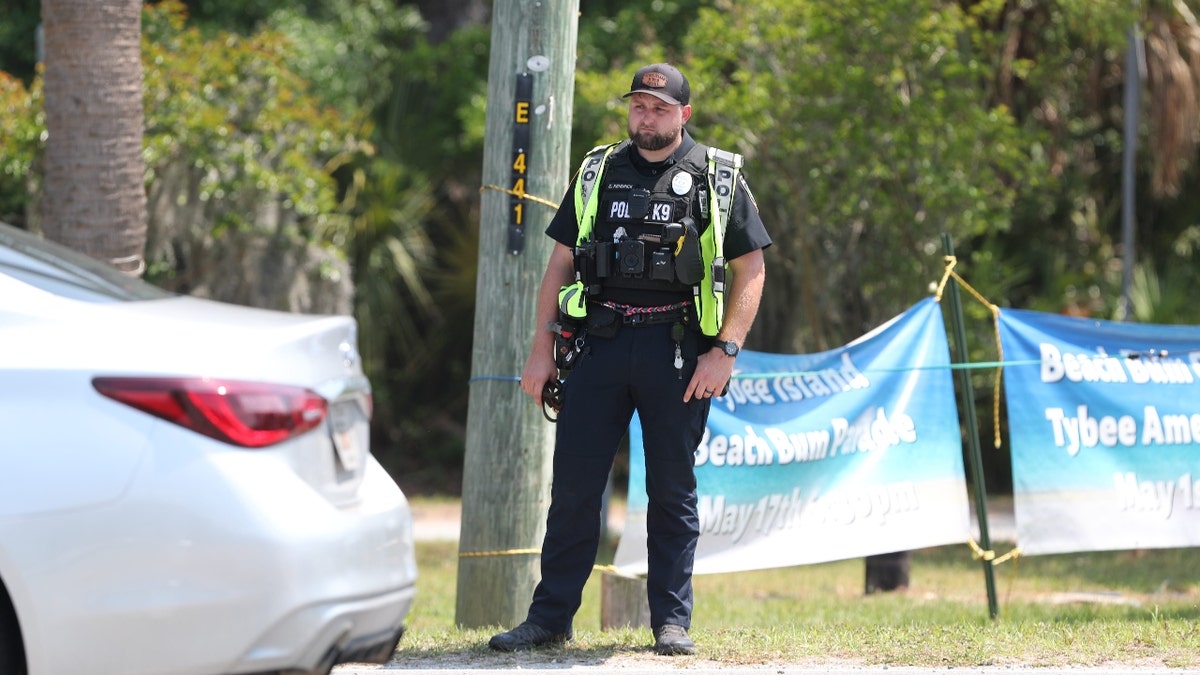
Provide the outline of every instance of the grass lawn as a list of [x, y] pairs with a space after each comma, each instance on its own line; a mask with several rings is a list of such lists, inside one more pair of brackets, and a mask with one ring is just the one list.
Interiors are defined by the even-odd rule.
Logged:
[[[1000, 616], [990, 619], [982, 565], [965, 545], [914, 551], [908, 590], [864, 596], [864, 562], [860, 559], [789, 568], [696, 577], [692, 636], [700, 649], [696, 656], [669, 658], [671, 668], [771, 665], [874, 665], [944, 667], [997, 666], [1060, 667], [1142, 666], [1160, 668], [1200, 668], [1200, 556], [1195, 548], [1038, 556], [1008, 561], [994, 568]], [[600, 571], [592, 573], [575, 624], [576, 640], [566, 646], [513, 655], [491, 652], [485, 644], [497, 627], [461, 629], [455, 625], [458, 542], [420, 542], [418, 597], [396, 659], [399, 665], [519, 668], [541, 664], [643, 666], [664, 661], [647, 650], [651, 640], [648, 629], [600, 630]], [[609, 562], [614, 542], [607, 542], [599, 563]], [[1009, 549], [1002, 541], [992, 548], [1002, 554]]]

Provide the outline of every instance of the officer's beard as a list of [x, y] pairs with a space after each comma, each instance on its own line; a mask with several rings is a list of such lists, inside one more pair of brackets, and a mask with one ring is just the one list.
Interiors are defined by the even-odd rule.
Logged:
[[656, 133], [651, 131], [637, 132], [631, 127], [627, 127], [629, 137], [635, 146], [640, 149], [648, 151], [654, 151], [661, 150], [670, 146], [680, 137], [682, 126], [671, 129], [665, 133]]

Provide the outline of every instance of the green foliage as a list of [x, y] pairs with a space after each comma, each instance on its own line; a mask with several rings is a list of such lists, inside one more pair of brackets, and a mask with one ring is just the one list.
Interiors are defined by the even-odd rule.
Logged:
[[763, 0], [703, 11], [689, 36], [695, 112], [693, 130], [700, 138], [747, 155], [748, 175], [777, 246], [768, 251], [768, 269], [773, 271], [760, 324], [768, 349], [789, 351], [824, 349], [850, 340], [910, 306], [941, 273], [940, 234], [949, 231], [957, 241], [1008, 230], [1018, 189], [1037, 190], [1046, 173], [1036, 136], [1022, 133], [1008, 108], [988, 105], [979, 86], [990, 74], [962, 45], [974, 27], [957, 6], [931, 1], [836, 3]]
[[[1146, 26], [1144, 9], [1180, 11], [1179, 24], [1195, 23], [1182, 15], [1198, 3], [1128, 3], [1116, 1], [1063, 0], [1012, 7], [992, 1], [976, 4], [971, 13], [983, 29], [975, 34], [974, 45], [979, 58], [987, 60], [995, 75], [989, 82], [988, 97], [1009, 104], [1024, 127], [1043, 131], [1043, 151], [1058, 188], [1052, 192], [1022, 191], [1014, 208], [1012, 234], [979, 241], [977, 245], [1021, 266], [1025, 273], [1021, 283], [1013, 285], [1003, 297], [1006, 304], [1025, 308], [1118, 319], [1125, 252], [1122, 239], [1123, 184], [1126, 63], [1131, 28]], [[1170, 94], [1146, 84], [1141, 96], [1135, 195], [1135, 319], [1160, 323], [1200, 323], [1200, 308], [1181, 299], [1200, 282], [1195, 253], [1184, 244], [1200, 213], [1196, 194], [1168, 197], [1154, 196], [1147, 187], [1161, 149], [1153, 144], [1147, 114], [1156, 108], [1177, 106]], [[1153, 269], [1168, 270], [1170, 278], [1156, 295], [1148, 290], [1156, 284]]]
[[327, 0], [313, 7], [302, 5], [286, 5], [275, 10], [266, 18], [265, 25], [289, 37], [294, 44], [305, 46], [294, 53], [291, 67], [308, 81], [313, 94], [350, 116], [376, 109], [390, 92], [394, 74], [392, 52], [398, 48], [407, 48], [415, 42], [425, 26], [414, 8], [398, 8], [392, 0]]
[[188, 0], [183, 3], [187, 8], [187, 12], [195, 25], [206, 33], [220, 31], [249, 35], [257, 31], [262, 23], [279, 4], [276, 0]]
[[[355, 315], [360, 327], [360, 347], [366, 372], [373, 385], [375, 409], [373, 453], [398, 477], [414, 458], [414, 451], [434, 444], [410, 425], [425, 422], [435, 413], [421, 410], [423, 384], [429, 377], [431, 342], [425, 339], [431, 326], [443, 326], [442, 317], [429, 292], [426, 274], [435, 262], [435, 250], [424, 224], [436, 205], [426, 177], [396, 162], [378, 159], [355, 171], [354, 237], [349, 251], [355, 277]], [[437, 458], [432, 463], [454, 463], [456, 456]], [[424, 453], [416, 453], [423, 461], [431, 459]], [[423, 403], [436, 405], [437, 401], [431, 397]]]
[[143, 32], [144, 88], [146, 119], [145, 149], [149, 181], [153, 181], [171, 164], [184, 158], [198, 177], [195, 199], [219, 204], [215, 219], [219, 228], [253, 229], [252, 215], [237, 207], [256, 203], [255, 195], [278, 196], [285, 208], [299, 215], [299, 233], [311, 241], [344, 242], [348, 235], [345, 219], [336, 217], [339, 193], [331, 169], [372, 148], [361, 140], [362, 123], [346, 118], [311, 95], [307, 81], [292, 69], [296, 46], [281, 34], [267, 30], [248, 37], [221, 31], [208, 38], [195, 27], [187, 27], [180, 3], [169, 1], [146, 8]]
[[32, 82], [36, 69], [37, 32], [40, 21], [40, 2], [6, 2], [0, 8], [0, 70], [9, 73], [27, 84]]
[[1003, 304], [1053, 311], [1071, 307], [1086, 297], [1087, 312], [1096, 311], [1092, 298], [1111, 290], [1102, 275], [1102, 266], [1115, 255], [1111, 237], [1104, 234], [1105, 224], [1115, 213], [1119, 190], [1098, 190], [1094, 181], [1098, 174], [1112, 171], [1105, 180], [1118, 176], [1121, 146], [1119, 110], [1121, 79], [1104, 71], [1123, 60], [1127, 32], [1136, 20], [1129, 3], [1070, 0], [1027, 8], [1007, 8], [1000, 2], [979, 3], [970, 14], [982, 29], [973, 33], [972, 44], [978, 58], [986, 63], [993, 76], [985, 82], [989, 99], [1011, 107], [1026, 129], [1042, 131], [1040, 150], [1047, 163], [1046, 170], [1057, 178], [1053, 192], [1022, 191], [1014, 209], [1014, 229], [1009, 236], [991, 236], [979, 245], [1022, 263], [1026, 279], [1003, 296]]
[[433, 172], [438, 181], [464, 170], [476, 173], [480, 171], [487, 86], [487, 71], [490, 52], [490, 29], [484, 26], [473, 26], [461, 29], [436, 46], [422, 39], [415, 40], [404, 49], [391, 52], [392, 70], [396, 75], [390, 83], [389, 96], [375, 112], [378, 124], [381, 152]]
[[672, 60], [687, 52], [687, 31], [693, 18], [701, 8], [713, 6], [713, 0], [657, 0], [634, 3], [581, 0], [578, 39], [579, 69], [584, 72], [600, 71], [615, 68], [628, 70], [628, 78], [643, 63], [638, 50], [650, 45], [672, 58], [654, 60]]
[[28, 89], [20, 80], [0, 71], [0, 220], [12, 223], [21, 223], [28, 199], [28, 182], [35, 161], [40, 155], [44, 123], [41, 105], [41, 84], [39, 78]]
[[[388, 409], [399, 412], [379, 425], [386, 448], [385, 464], [396, 474], [457, 490], [455, 473], [463, 454], [475, 302], [479, 210], [488, 61], [490, 40], [487, 27], [470, 27], [456, 32], [435, 46], [421, 38], [390, 54], [393, 76], [386, 97], [375, 110], [377, 133], [374, 138], [383, 158], [403, 168], [414, 180], [403, 190], [392, 193], [389, 202], [399, 208], [395, 214], [427, 236], [430, 255], [419, 269], [419, 277], [429, 290], [429, 302], [423, 307], [411, 304], [401, 316], [413, 322], [407, 338], [391, 340], [382, 355], [388, 376], [379, 381], [387, 387]], [[402, 206], [416, 203], [425, 205], [420, 211]], [[407, 292], [402, 297], [416, 299]]]

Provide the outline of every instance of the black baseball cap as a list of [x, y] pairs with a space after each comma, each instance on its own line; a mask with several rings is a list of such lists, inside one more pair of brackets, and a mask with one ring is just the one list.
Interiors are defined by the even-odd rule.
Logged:
[[646, 66], [638, 70], [633, 78], [630, 91], [622, 97], [627, 98], [635, 93], [644, 93], [652, 95], [668, 103], [675, 105], [688, 105], [690, 98], [690, 86], [687, 79], [682, 72], [670, 64], [660, 63]]

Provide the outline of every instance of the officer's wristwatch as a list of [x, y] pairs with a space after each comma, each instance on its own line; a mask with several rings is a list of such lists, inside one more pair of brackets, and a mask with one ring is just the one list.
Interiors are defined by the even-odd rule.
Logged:
[[731, 340], [726, 341], [716, 340], [713, 344], [724, 352], [725, 355], [732, 357], [736, 357], [740, 351], [740, 347], [735, 341]]

